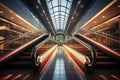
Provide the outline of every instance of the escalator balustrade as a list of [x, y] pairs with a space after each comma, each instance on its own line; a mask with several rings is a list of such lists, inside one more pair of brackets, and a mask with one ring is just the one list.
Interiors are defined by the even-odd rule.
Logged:
[[108, 80], [119, 80], [120, 78], [120, 67], [119, 56], [116, 56], [120, 54], [119, 53], [115, 53], [117, 54], [115, 57], [114, 53], [112, 56], [112, 50], [109, 49], [110, 51], [105, 50], [104, 48], [107, 48], [105, 47], [106, 46], [102, 47], [98, 44], [97, 43], [97, 42], [92, 41], [89, 37], [89, 39], [82, 37], [81, 36], [83, 35], [76, 35], [77, 38], [81, 40], [83, 40], [88, 43], [95, 47], [96, 55], [97, 55], [96, 58], [96, 65], [95, 63], [94, 67], [92, 67], [91, 71], [87, 72], [86, 73], [86, 79], [89, 80], [89, 78], [91, 78], [90, 80], [105, 80], [103, 79]]

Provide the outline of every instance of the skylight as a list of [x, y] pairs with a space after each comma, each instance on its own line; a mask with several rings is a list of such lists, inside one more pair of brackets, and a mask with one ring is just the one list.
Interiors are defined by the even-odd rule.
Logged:
[[63, 33], [64, 32], [67, 21], [69, 14], [72, 3], [72, 0], [46, 0], [50, 15], [51, 15], [52, 21], [55, 29], [57, 33]]

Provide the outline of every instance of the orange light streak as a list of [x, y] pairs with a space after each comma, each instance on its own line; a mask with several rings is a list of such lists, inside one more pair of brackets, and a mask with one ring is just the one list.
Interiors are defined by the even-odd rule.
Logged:
[[68, 53], [74, 56], [74, 57], [78, 59], [81, 63], [85, 65], [86, 60], [84, 55], [81, 54], [69, 47], [65, 45], [63, 45], [64, 48], [70, 52]]
[[22, 74], [19, 74], [15, 76], [12, 80], [16, 80], [22, 76]]
[[27, 78], [31, 75], [30, 74], [26, 75], [23, 79], [23, 80], [27, 80]]
[[9, 74], [5, 75], [2, 79], [1, 77], [0, 80], [5, 80], [11, 77], [13, 74]]
[[56, 45], [50, 49], [42, 55], [40, 60], [41, 64], [44, 63], [44, 62], [49, 55], [53, 53], [51, 53], [56, 47], [57, 49], [57, 45]]
[[110, 76], [116, 80], [120, 80], [120, 77], [117, 77], [116, 75], [112, 75]]
[[63, 49], [67, 55], [68, 57], [72, 62], [80, 74], [84, 77], [85, 77], [85, 73], [84, 72], [73, 59], [69, 54], [63, 46]]
[[109, 80], [105, 77], [107, 76], [102, 75], [98, 75], [104, 80]]
[[[43, 68], [41, 69], [41, 71], [40, 71], [40, 75], [42, 75], [46, 68], [46, 69], [52, 58], [53, 59], [55, 57], [55, 53], [57, 52], [57, 48], [58, 46], [57, 45], [53, 47], [54, 49], [51, 49], [55, 51], [52, 51], [51, 50], [47, 52], [48, 53], [49, 52], [50, 55], [45, 55], [44, 60], [42, 60], [44, 62], [45, 61], [45, 57], [47, 58], [47, 56], [50, 56], [51, 55], [51, 57], [47, 60], [47, 62], [45, 63], [45, 65], [43, 65]], [[51, 54], [50, 53], [51, 53]]]

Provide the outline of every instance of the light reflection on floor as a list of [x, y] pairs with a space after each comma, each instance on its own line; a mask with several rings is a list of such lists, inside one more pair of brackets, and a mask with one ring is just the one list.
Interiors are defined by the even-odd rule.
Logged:
[[63, 54], [61, 50], [62, 50], [60, 46], [58, 50], [60, 51], [57, 52], [57, 56], [58, 55], [56, 60], [54, 72], [53, 76], [53, 80], [66, 80], [66, 76], [65, 69], [64, 60], [62, 56], [61, 55]]
[[59, 46], [57, 50], [58, 50], [56, 53], [55, 57], [51, 60], [50, 64], [48, 64], [48, 66], [44, 72], [40, 77], [39, 80], [83, 80], [81, 77], [80, 73], [79, 75], [78, 73], [71, 62], [65, 54], [64, 49], [63, 51], [62, 46]]

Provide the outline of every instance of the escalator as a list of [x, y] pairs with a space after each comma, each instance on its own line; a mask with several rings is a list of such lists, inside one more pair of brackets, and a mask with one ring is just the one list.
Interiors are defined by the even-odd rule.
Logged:
[[[25, 43], [26, 38], [25, 40], [23, 36], [23, 39], [19, 39], [19, 41], [24, 41], [24, 44], [16, 47], [15, 49], [11, 51], [0, 55], [0, 80], [35, 80], [39, 79], [39, 72], [35, 71], [36, 67], [35, 63], [34, 62], [34, 58], [32, 53], [35, 46], [38, 44], [42, 45], [49, 40], [50, 35], [45, 35], [47, 34], [39, 36], [41, 34], [37, 34], [39, 35], [35, 37], [32, 37], [34, 38], [28, 41], [30, 42]], [[16, 45], [15, 42], [14, 44]], [[12, 44], [11, 46], [13, 47]], [[11, 48], [10, 46], [9, 49]], [[18, 40], [17, 38], [16, 40]]]
[[91, 71], [86, 72], [86, 79], [89, 80], [119, 80], [120, 78], [120, 63], [115, 60], [114, 58], [109, 55], [105, 54], [107, 53], [103, 51], [97, 48], [96, 49], [97, 56], [96, 57], [96, 62], [95, 66], [91, 69]]
[[[13, 58], [11, 62], [10, 61], [7, 65], [3, 66], [0, 70], [0, 73], [3, 73], [1, 74], [0, 75], [0, 80], [39, 80], [40, 76], [40, 72], [38, 71], [36, 71], [36, 67], [32, 57], [31, 58], [31, 53], [33, 49], [33, 47], [37, 46], [35, 45], [33, 46], [32, 46], [27, 49], [23, 51], [18, 55]], [[54, 46], [49, 44], [44, 44], [39, 50], [39, 54], [41, 54], [45, 52], [50, 48]]]
[[74, 67], [72, 62], [71, 61], [65, 53], [62, 48], [62, 46], [59, 46], [54, 58], [53, 58], [45, 71], [45, 73], [41, 75], [41, 78], [39, 79], [44, 80], [84, 80], [82, 76], [78, 73]]
[[23, 80], [32, 79], [32, 73], [33, 75], [32, 71], [34, 67], [34, 64], [32, 60], [33, 60], [31, 56], [31, 53], [33, 46], [29, 48], [24, 51], [23, 51], [18, 55], [12, 59], [12, 61], [7, 64], [8, 65], [2, 66], [4, 67], [0, 69], [0, 73], [2, 73], [0, 76], [0, 80]]
[[107, 53], [103, 51], [98, 48], [96, 48], [97, 58], [97, 62], [95, 66], [95, 68], [104, 68], [109, 69], [107, 68], [114, 69], [119, 69], [120, 67], [120, 63], [115, 60], [109, 55], [107, 55]]
[[[32, 45], [32, 46], [24, 50], [20, 53], [14, 57], [13, 58], [10, 62], [2, 67], [1, 66], [0, 73], [1, 73], [0, 76], [0, 80], [39, 80], [40, 76], [40, 71], [35, 69], [37, 68], [34, 62], [34, 60], [32, 56], [32, 53], [36, 45]], [[41, 45], [43, 46], [39, 45], [41, 46], [39, 50], [39, 55], [45, 53], [49, 48], [53, 47], [53, 44], [46, 44], [48, 43]], [[37, 45], [40, 44], [39, 42]]]
[[104, 46], [104, 44], [102, 45], [98, 43], [93, 40], [92, 39], [92, 38], [85, 37], [84, 35], [79, 34], [75, 35], [76, 37], [77, 38], [80, 40], [86, 41], [85, 42], [90, 44], [91, 45], [95, 47], [95, 49], [97, 56], [96, 54], [96, 59], [94, 67], [91, 68], [91, 71], [86, 72], [86, 79], [89, 80], [119, 80], [120, 78], [120, 66], [119, 57], [119, 53], [116, 52], [111, 49], [107, 48], [109, 47]]
[[18, 57], [17, 55], [8, 66], [14, 68], [27, 68], [27, 69], [35, 67], [33, 65], [33, 64], [31, 56], [31, 54], [33, 47], [31, 47], [21, 53]]

